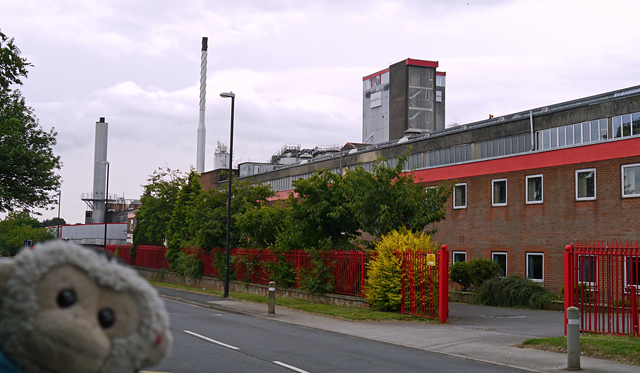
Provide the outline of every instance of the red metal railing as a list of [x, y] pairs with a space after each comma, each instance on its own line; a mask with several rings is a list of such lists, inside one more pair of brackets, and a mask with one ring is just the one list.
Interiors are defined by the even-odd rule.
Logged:
[[437, 253], [407, 252], [400, 253], [402, 260], [402, 300], [401, 313], [437, 319], [442, 323], [446, 323], [448, 315], [448, 249], [446, 245], [442, 245], [441, 250]]
[[[434, 254], [414, 253], [398, 254], [403, 256], [403, 293], [402, 313], [439, 319], [442, 324], [446, 322], [448, 314], [448, 250], [444, 244], [440, 251]], [[364, 297], [369, 261], [375, 260], [376, 254], [371, 252], [357, 251], [337, 251], [325, 254], [325, 258], [330, 272], [334, 278], [334, 289], [331, 293]], [[229, 251], [233, 258], [232, 266], [237, 280], [265, 284], [271, 280], [273, 274], [268, 265], [278, 260], [271, 250], [264, 250], [235, 248]], [[107, 250], [113, 254], [118, 250], [118, 255], [126, 262], [141, 267], [155, 269], [170, 269], [165, 253], [168, 249], [163, 246], [137, 246], [136, 259], [130, 257], [130, 245], [120, 246], [108, 245]], [[195, 248], [182, 250], [189, 253], [198, 253], [203, 263], [203, 275], [222, 278], [225, 269], [220, 269], [215, 262], [224, 261], [225, 249], [213, 249], [208, 252]], [[301, 251], [292, 251], [281, 255], [279, 260], [285, 260], [291, 264], [298, 282], [293, 286], [298, 288], [299, 282], [298, 274], [301, 269], [310, 268], [310, 259], [308, 253]]]
[[165, 256], [167, 248], [162, 246], [151, 246], [141, 245], [137, 247], [135, 262], [135, 265], [141, 267], [155, 269], [170, 269], [169, 264]]
[[639, 299], [638, 288], [640, 284], [640, 250], [637, 243], [579, 243], [565, 247], [565, 319], [567, 308], [571, 306], [579, 307], [581, 316], [581, 331], [621, 335], [639, 335], [639, 311], [638, 307]]

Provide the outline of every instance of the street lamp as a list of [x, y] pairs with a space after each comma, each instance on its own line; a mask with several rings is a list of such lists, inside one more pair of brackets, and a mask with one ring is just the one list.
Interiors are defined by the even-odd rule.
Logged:
[[219, 95], [224, 98], [231, 98], [231, 114], [230, 137], [228, 179], [228, 196], [227, 201], [228, 205], [227, 212], [227, 220], [226, 243], [225, 263], [224, 292], [223, 297], [228, 297], [229, 293], [229, 261], [230, 241], [231, 219], [231, 208], [232, 186], [232, 165], [233, 143], [234, 113], [235, 94], [232, 92], [224, 92]]
[[103, 161], [99, 163], [105, 165], [106, 165], [106, 190], [104, 202], [105, 206], [104, 219], [104, 245], [103, 249], [106, 253], [107, 243], [107, 221], [108, 203], [108, 199], [109, 177], [109, 173], [110, 163], [107, 161]]

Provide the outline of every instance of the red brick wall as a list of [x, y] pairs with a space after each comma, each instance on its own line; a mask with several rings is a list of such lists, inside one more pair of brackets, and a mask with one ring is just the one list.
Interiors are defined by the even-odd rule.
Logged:
[[[640, 163], [640, 155], [629, 157], [528, 169], [462, 177], [458, 178], [457, 182], [467, 184], [467, 209], [453, 209], [451, 198], [447, 203], [447, 219], [430, 227], [439, 229], [434, 239], [449, 246], [449, 251], [467, 251], [467, 260], [478, 258], [491, 258], [491, 252], [500, 251], [507, 252], [507, 274], [526, 274], [526, 252], [544, 253], [544, 286], [558, 292], [563, 285], [563, 254], [565, 245], [579, 241], [640, 241], [640, 198], [621, 198], [621, 164]], [[596, 168], [596, 201], [575, 201], [575, 169]], [[543, 174], [543, 204], [525, 204], [525, 176]], [[492, 207], [491, 200], [492, 179], [507, 178], [507, 207]], [[440, 181], [426, 181], [424, 185], [438, 185]], [[581, 151], [588, 151], [594, 146], [585, 146]], [[631, 145], [619, 141], [618, 146]]]

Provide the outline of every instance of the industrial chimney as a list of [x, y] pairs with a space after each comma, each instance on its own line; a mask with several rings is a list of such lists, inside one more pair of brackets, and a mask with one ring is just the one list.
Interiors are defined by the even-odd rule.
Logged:
[[92, 223], [104, 223], [105, 211], [104, 212], [105, 206], [104, 201], [106, 197], [105, 195], [107, 151], [108, 133], [108, 123], [106, 123], [104, 117], [100, 117], [99, 122], [96, 122], [95, 133], [94, 182], [93, 183], [93, 194], [92, 198], [94, 202], [92, 208]]
[[206, 139], [205, 116], [206, 88], [207, 55], [208, 43], [208, 38], [203, 36], [202, 41], [201, 63], [200, 76], [200, 90], [199, 113], [199, 123], [197, 133], [197, 156], [196, 171], [200, 174], [204, 173], [205, 161], [205, 147]]

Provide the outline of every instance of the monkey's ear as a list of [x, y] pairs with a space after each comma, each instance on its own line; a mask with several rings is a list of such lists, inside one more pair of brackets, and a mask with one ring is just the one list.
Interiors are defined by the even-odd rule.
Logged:
[[0, 259], [0, 297], [4, 296], [4, 292], [6, 287], [6, 283], [9, 278], [13, 272], [15, 265], [15, 261], [12, 259]]

